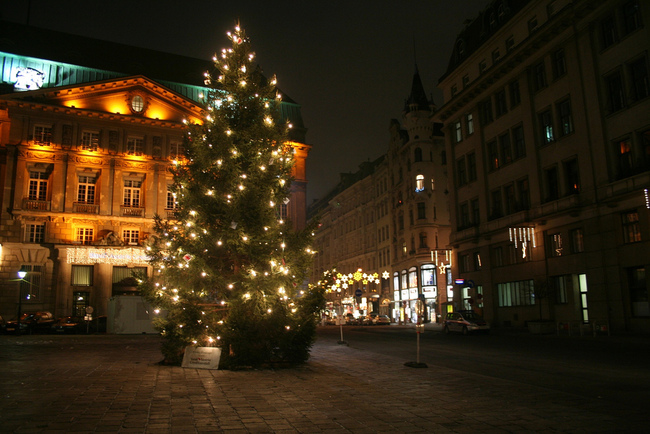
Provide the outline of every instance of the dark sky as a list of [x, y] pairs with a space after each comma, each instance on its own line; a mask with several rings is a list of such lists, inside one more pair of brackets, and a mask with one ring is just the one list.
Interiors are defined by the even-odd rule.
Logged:
[[214, 53], [230, 45], [225, 35], [238, 19], [250, 37], [258, 61], [267, 75], [277, 74], [280, 88], [302, 106], [303, 120], [308, 129], [307, 142], [313, 147], [308, 159], [308, 203], [323, 196], [337, 184], [341, 172], [355, 172], [361, 162], [374, 159], [387, 152], [389, 123], [392, 118], [400, 120], [405, 100], [409, 93], [416, 62], [427, 94], [432, 94], [436, 105], [442, 105], [442, 98], [436, 87], [439, 77], [445, 72], [456, 35], [461, 31], [465, 20], [475, 18], [490, 0], [292, 0], [286, 1], [156, 0], [4, 0], [1, 6], [2, 19], [26, 23], [29, 9], [29, 25], [46, 28], [209, 60]]

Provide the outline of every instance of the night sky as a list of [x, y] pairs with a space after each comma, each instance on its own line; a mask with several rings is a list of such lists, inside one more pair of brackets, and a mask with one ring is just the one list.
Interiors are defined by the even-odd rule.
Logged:
[[258, 61], [267, 75], [277, 74], [281, 90], [301, 105], [304, 123], [307, 128], [307, 143], [313, 147], [307, 162], [308, 202], [322, 197], [338, 183], [340, 173], [356, 171], [361, 162], [375, 159], [387, 151], [389, 121], [394, 118], [401, 120], [405, 100], [408, 96], [416, 62], [427, 94], [431, 94], [437, 107], [442, 105], [441, 93], [435, 88], [439, 78], [445, 72], [456, 35], [461, 31], [465, 20], [475, 18], [490, 0], [362, 0], [332, 1], [298, 0], [294, 1], [150, 0], [13, 0], [1, 2], [1, 19], [26, 24], [29, 10], [29, 24], [36, 26], [203, 59], [211, 59], [214, 53], [230, 45], [225, 33], [239, 20], [249, 36]]

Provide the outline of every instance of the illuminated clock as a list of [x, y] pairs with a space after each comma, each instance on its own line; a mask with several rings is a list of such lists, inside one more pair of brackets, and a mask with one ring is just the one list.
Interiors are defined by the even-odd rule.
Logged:
[[15, 90], [37, 90], [41, 88], [44, 82], [44, 73], [33, 68], [29, 67], [21, 67], [16, 70], [16, 73], [14, 87]]

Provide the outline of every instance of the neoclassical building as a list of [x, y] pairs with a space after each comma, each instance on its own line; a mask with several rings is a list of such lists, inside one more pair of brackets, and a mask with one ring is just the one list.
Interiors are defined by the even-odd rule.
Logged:
[[458, 308], [475, 308], [477, 300], [483, 300], [482, 314], [496, 326], [524, 326], [540, 319], [549, 320], [564, 330], [583, 328], [619, 331], [650, 331], [649, 283], [646, 274], [650, 264], [650, 81], [649, 77], [650, 3], [636, 0], [496, 0], [459, 32], [446, 74], [438, 81], [445, 98], [435, 117], [444, 124], [450, 181], [452, 233], [451, 242], [456, 260], [452, 269], [454, 276], [476, 284], [471, 286], [461, 283], [454, 288]]
[[[3, 22], [0, 31], [0, 75], [2, 79], [0, 99], [0, 250], [0, 314], [5, 318], [15, 317], [18, 299], [24, 311], [51, 311], [55, 316], [82, 315], [92, 306], [95, 315], [107, 315], [109, 302], [113, 297], [138, 294], [131, 274], [135, 271], [149, 272], [146, 253], [146, 241], [152, 235], [153, 215], [173, 218], [176, 205], [169, 188], [172, 178], [168, 169], [181, 159], [185, 122], [201, 122], [203, 114], [203, 73], [213, 67], [209, 62]], [[309, 149], [298, 105], [285, 96], [281, 113], [294, 124], [291, 139], [296, 161], [291, 200], [277, 210], [298, 227], [304, 227], [306, 218], [305, 199], [306, 182], [305, 163]], [[14, 281], [20, 269], [28, 273], [23, 281]], [[149, 315], [144, 311], [136, 311], [136, 317]]]

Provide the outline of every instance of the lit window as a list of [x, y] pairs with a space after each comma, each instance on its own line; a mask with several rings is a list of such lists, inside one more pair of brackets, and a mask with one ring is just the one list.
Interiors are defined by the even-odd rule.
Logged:
[[178, 207], [178, 203], [177, 203], [175, 194], [171, 191], [169, 190], [167, 191], [166, 208], [168, 210], [177, 209]]
[[27, 227], [28, 242], [33, 243], [40, 243], [44, 242], [44, 238], [45, 226], [44, 224], [29, 224]]
[[419, 192], [424, 190], [424, 176], [422, 175], [417, 175], [416, 178], [416, 192]]
[[95, 189], [96, 179], [95, 175], [78, 175], [78, 189], [77, 202], [91, 204], [95, 204]]
[[28, 196], [29, 200], [38, 200], [43, 201], [47, 200], [48, 181], [49, 177], [47, 173], [38, 171], [30, 171], [29, 174], [30, 175]]
[[94, 269], [93, 265], [72, 265], [71, 286], [93, 286], [93, 279]]
[[140, 207], [140, 200], [142, 181], [136, 180], [130, 180], [126, 179], [128, 180], [124, 180], [124, 195], [123, 206], [128, 207], [133, 207], [137, 208]]
[[552, 118], [550, 109], [539, 114], [539, 122], [541, 137], [542, 144], [546, 144], [550, 143], [554, 141], [554, 135]]
[[124, 230], [123, 231], [123, 239], [125, 244], [130, 245], [137, 245], [139, 241], [139, 230], [130, 229], [126, 229]]
[[94, 236], [94, 229], [92, 228], [77, 228], [76, 233], [76, 241], [84, 245], [88, 245], [92, 243]]
[[144, 99], [143, 97], [139, 95], [135, 95], [131, 100], [131, 108], [133, 112], [138, 113], [142, 113], [144, 109]]

